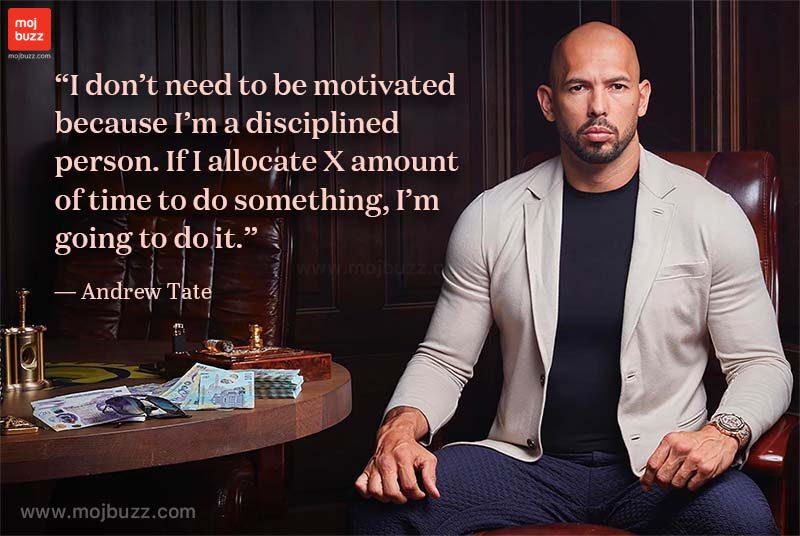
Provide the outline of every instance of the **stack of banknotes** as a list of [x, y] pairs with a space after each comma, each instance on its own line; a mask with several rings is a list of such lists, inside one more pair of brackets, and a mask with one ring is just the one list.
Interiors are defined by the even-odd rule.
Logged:
[[299, 369], [252, 369], [255, 376], [255, 393], [257, 398], [296, 398], [299, 396], [304, 379]]
[[184, 410], [254, 408], [254, 372], [250, 370], [240, 371], [227, 370], [196, 363], [192, 368], [168, 388], [162, 389], [158, 395], [169, 400], [178, 405]]
[[184, 410], [254, 408], [254, 398], [295, 398], [299, 396], [304, 379], [299, 369], [265, 369], [227, 370], [197, 363], [180, 378], [161, 384], [148, 384], [131, 387], [132, 392], [138, 394], [150, 394], [166, 398], [180, 406]]
[[34, 417], [56, 431], [75, 429], [115, 422], [126, 421], [143, 421], [145, 416], [125, 417], [120, 415], [105, 406], [105, 401], [113, 397], [131, 394], [128, 388], [124, 386], [115, 387], [65, 395], [31, 402]]

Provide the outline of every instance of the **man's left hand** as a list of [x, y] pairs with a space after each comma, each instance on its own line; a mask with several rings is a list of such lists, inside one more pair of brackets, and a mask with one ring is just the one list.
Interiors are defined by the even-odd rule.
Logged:
[[691, 491], [695, 491], [705, 483], [728, 469], [734, 460], [739, 445], [736, 439], [722, 433], [713, 426], [707, 425], [700, 430], [691, 432], [672, 432], [666, 435], [648, 460], [645, 472], [640, 480], [643, 491], [649, 491], [654, 482], [666, 490], [669, 486], [680, 488], [686, 487]]

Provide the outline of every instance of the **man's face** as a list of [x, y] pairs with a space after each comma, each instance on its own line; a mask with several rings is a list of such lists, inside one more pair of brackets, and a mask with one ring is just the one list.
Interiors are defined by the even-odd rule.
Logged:
[[[639, 82], [639, 71], [634, 50], [623, 41], [606, 35], [586, 36], [566, 40], [561, 48], [560, 60], [555, 65], [552, 74], [551, 86], [541, 86], [539, 99], [546, 117], [555, 122], [559, 133], [564, 143], [574, 154], [587, 163], [602, 164], [615, 160], [625, 149], [635, 137], [639, 115], [643, 116], [646, 111], [650, 87], [647, 81]], [[547, 88], [546, 95], [541, 95], [542, 88]]]

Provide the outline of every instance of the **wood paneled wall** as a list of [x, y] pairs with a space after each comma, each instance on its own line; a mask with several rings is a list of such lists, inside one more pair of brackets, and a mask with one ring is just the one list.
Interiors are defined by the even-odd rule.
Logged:
[[[358, 215], [312, 213], [300, 215], [296, 246], [299, 278], [296, 345], [328, 349], [353, 373], [354, 412], [348, 420], [331, 430], [293, 444], [291, 475], [295, 492], [348, 488], [370, 454], [380, 414], [414, 347], [423, 338], [437, 294], [447, 237], [461, 209], [480, 192], [519, 171], [525, 153], [557, 148], [556, 130], [542, 119], [535, 96], [536, 86], [546, 79], [550, 49], [558, 38], [579, 23], [599, 19], [620, 26], [637, 44], [643, 73], [655, 86], [649, 112], [639, 125], [643, 144], [653, 150], [715, 150], [768, 149], [777, 156], [781, 175], [781, 329], [786, 341], [797, 342], [798, 208], [797, 3], [719, 2], [588, 2], [578, 0], [561, 2], [94, 2], [28, 3], [54, 8], [54, 47], [52, 60], [2, 62], [3, 124], [0, 237], [0, 321], [16, 319], [13, 290], [23, 285], [35, 289], [34, 312], [43, 311], [48, 304], [53, 226], [51, 207], [52, 173], [47, 154], [55, 138], [52, 125], [53, 110], [84, 116], [165, 116], [182, 111], [243, 118], [260, 109], [275, 114], [323, 114], [332, 108], [352, 114], [378, 114], [400, 109], [400, 136], [325, 136], [315, 142], [303, 136], [295, 140], [299, 151], [319, 155], [326, 149], [392, 154], [455, 153], [460, 156], [460, 171], [444, 175], [401, 173], [358, 175], [320, 172], [299, 177], [300, 190], [345, 188], [350, 193], [390, 192], [405, 187], [441, 195], [441, 211], [371, 219]], [[360, 98], [266, 97], [101, 99], [70, 96], [52, 80], [57, 71], [131, 78], [144, 71], [165, 78], [217, 78], [223, 73], [269, 79], [275, 71], [287, 79], [352, 78], [373, 73], [385, 78], [442, 78], [454, 71], [458, 94], [445, 98]], [[496, 333], [492, 334], [451, 426], [455, 436], [476, 438], [486, 433], [495, 409], [501, 374]]]

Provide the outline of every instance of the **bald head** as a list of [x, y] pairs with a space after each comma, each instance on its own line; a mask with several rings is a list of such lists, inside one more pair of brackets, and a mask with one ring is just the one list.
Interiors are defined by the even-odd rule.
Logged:
[[574, 29], [560, 39], [554, 47], [551, 55], [549, 75], [551, 87], [556, 87], [563, 83], [572, 72], [603, 63], [613, 62], [625, 70], [633, 83], [639, 83], [640, 69], [635, 45], [628, 36], [617, 28], [608, 24], [594, 21], [584, 24]]
[[576, 28], [559, 40], [552, 52], [549, 84], [542, 84], [537, 89], [537, 98], [543, 114], [548, 121], [555, 122], [561, 139], [563, 152], [590, 164], [606, 164], [615, 160], [626, 151], [630, 153], [637, 151], [637, 129], [638, 119], [646, 114], [651, 91], [650, 81], [640, 79], [640, 68], [634, 44], [624, 33], [612, 26], [598, 22], [591, 22]]

